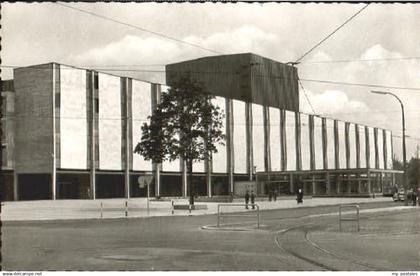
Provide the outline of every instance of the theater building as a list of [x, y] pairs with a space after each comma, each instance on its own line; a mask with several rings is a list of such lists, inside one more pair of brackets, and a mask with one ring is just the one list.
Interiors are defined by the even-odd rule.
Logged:
[[[5, 134], [2, 138], [3, 162], [2, 166], [3, 198], [9, 200], [133, 197], [146, 197], [146, 188], [139, 186], [137, 179], [141, 176], [153, 174], [155, 179], [151, 186], [151, 196], [173, 197], [188, 195], [185, 166], [181, 160], [153, 164], [132, 151], [141, 137], [141, 126], [154, 109], [167, 86], [55, 63], [16, 68], [13, 81], [2, 86], [3, 108], [2, 128]], [[220, 146], [210, 161], [196, 162], [193, 167], [195, 190], [199, 196], [227, 195], [235, 192], [235, 183], [258, 179], [258, 193], [263, 195], [275, 187], [282, 194], [293, 193], [297, 187], [303, 187], [306, 194], [323, 195], [370, 195], [375, 192], [380, 193], [385, 185], [394, 185], [396, 171], [392, 170], [392, 133], [388, 130], [306, 114], [300, 112], [297, 68], [252, 54], [231, 55], [210, 57], [167, 65], [166, 76], [168, 86], [184, 74], [203, 83], [209, 92], [216, 96], [214, 102], [226, 113], [224, 129], [227, 139], [225, 146]]]

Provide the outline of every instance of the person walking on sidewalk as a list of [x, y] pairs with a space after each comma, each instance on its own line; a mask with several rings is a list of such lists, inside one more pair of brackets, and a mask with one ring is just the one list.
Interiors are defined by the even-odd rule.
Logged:
[[252, 209], [255, 209], [255, 195], [253, 191], [251, 191], [251, 195], [250, 198], [251, 196], [251, 201]]
[[297, 195], [297, 201], [298, 205], [299, 203], [303, 203], [303, 190], [301, 189], [299, 189]]
[[278, 193], [276, 188], [273, 193], [274, 201], [278, 200], [277, 199], [277, 195]]
[[248, 189], [245, 194], [245, 206], [246, 204], [245, 208], [248, 209], [248, 205], [250, 197]]

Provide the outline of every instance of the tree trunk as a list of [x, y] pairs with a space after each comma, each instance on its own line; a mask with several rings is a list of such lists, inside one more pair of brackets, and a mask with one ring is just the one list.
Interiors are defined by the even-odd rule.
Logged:
[[194, 205], [194, 197], [195, 191], [193, 183], [193, 167], [192, 160], [187, 160], [187, 169], [188, 177], [187, 181], [189, 188], [190, 194], [189, 201], [190, 205]]

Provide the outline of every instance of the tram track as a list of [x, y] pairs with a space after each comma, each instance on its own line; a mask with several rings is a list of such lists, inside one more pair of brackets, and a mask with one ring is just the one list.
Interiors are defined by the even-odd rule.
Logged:
[[[352, 259], [347, 256], [344, 256], [331, 251], [321, 246], [315, 242], [309, 237], [311, 230], [315, 225], [300, 225], [279, 231], [275, 235], [275, 243], [280, 250], [294, 257], [298, 260], [303, 261], [321, 269], [321, 270], [334, 271], [339, 271], [344, 270], [331, 264], [336, 261], [337, 265], [344, 265], [348, 267], [358, 267], [358, 270], [365, 270], [376, 271], [382, 269], [370, 264], [357, 260]], [[303, 242], [303, 246], [305, 250], [299, 250], [292, 248], [289, 244], [294, 240], [292, 240], [286, 235], [293, 232], [297, 232], [302, 233], [301, 239], [300, 239], [295, 242]], [[319, 253], [311, 257], [306, 255], [313, 250]], [[328, 260], [328, 264], [319, 260]]]

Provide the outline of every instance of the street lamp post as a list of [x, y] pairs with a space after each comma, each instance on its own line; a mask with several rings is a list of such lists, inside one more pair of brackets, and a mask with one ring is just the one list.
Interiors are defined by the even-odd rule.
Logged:
[[394, 94], [390, 92], [376, 91], [371, 91], [371, 93], [379, 94], [384, 95], [390, 95], [396, 98], [400, 104], [401, 105], [402, 115], [402, 132], [403, 158], [403, 162], [404, 174], [403, 178], [404, 196], [404, 201], [406, 206], [408, 205], [408, 201], [407, 194], [408, 190], [407, 183], [407, 174], [406, 153], [406, 143], [405, 126], [405, 122], [404, 107], [402, 101]]

